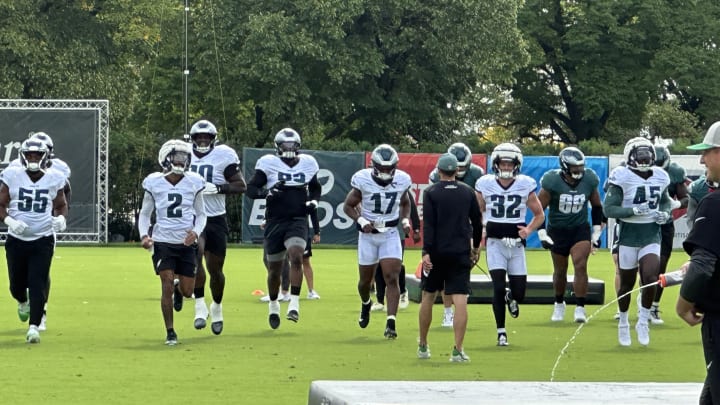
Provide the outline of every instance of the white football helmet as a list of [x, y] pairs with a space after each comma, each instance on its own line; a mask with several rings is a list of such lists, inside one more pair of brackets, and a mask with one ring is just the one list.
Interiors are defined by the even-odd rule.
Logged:
[[655, 162], [655, 150], [651, 141], [643, 137], [636, 137], [631, 139], [626, 143], [623, 154], [627, 166], [634, 170], [643, 172], [651, 170]]
[[[491, 164], [496, 177], [503, 179], [508, 179], [515, 178], [520, 172], [523, 160], [523, 156], [519, 147], [511, 143], [503, 143], [496, 146], [491, 155]], [[499, 166], [501, 161], [508, 161], [513, 162], [514, 166], [512, 171], [501, 171]]]
[[[34, 172], [43, 171], [48, 167], [49, 153], [47, 145], [39, 140], [33, 139], [26, 139], [21, 145], [20, 150], [20, 161], [22, 165], [27, 171]], [[30, 160], [29, 158], [31, 153], [38, 153], [41, 155], [39, 160]]]
[[159, 151], [158, 157], [158, 161], [161, 167], [169, 172], [182, 175], [190, 167], [190, 155], [192, 152], [191, 145], [184, 141], [172, 139], [163, 144]]
[[375, 181], [382, 185], [386, 185], [392, 183], [399, 159], [398, 155], [393, 147], [387, 144], [381, 144], [374, 149], [371, 155], [371, 160], [373, 168], [371, 175]]
[[[200, 153], [207, 153], [215, 146], [217, 134], [217, 130], [215, 126], [208, 120], [200, 120], [195, 123], [191, 128], [190, 133], [190, 137], [192, 141], [194, 150]], [[208, 145], [202, 144], [198, 144], [197, 138], [199, 134], [206, 134], [210, 135], [210, 141]]]
[[283, 128], [276, 135], [274, 141], [278, 155], [283, 159], [295, 159], [301, 146], [301, 138], [297, 131], [291, 128]]
[[54, 147], [52, 139], [49, 135], [44, 132], [30, 132], [28, 138], [28, 139], [32, 139], [37, 140], [44, 143], [47, 147], [49, 155], [49, 158], [53, 158], [53, 147]]
[[458, 161], [458, 168], [456, 176], [457, 178], [462, 179], [466, 173], [470, 166], [472, 161], [472, 154], [469, 148], [465, 144], [461, 143], [454, 143], [449, 147], [447, 152], [454, 155]]

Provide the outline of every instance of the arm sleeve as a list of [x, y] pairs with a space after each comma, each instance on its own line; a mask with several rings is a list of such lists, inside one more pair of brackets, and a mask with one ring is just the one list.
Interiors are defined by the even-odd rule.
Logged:
[[475, 198], [474, 191], [471, 196], [470, 216], [471, 226], [472, 224], [473, 238], [472, 243], [474, 248], [479, 248], [482, 238], [482, 231], [483, 227], [482, 222], [482, 215], [476, 198]]
[[423, 231], [423, 254], [429, 254], [433, 248], [432, 243], [436, 237], [434, 235], [435, 231], [434, 226], [436, 221], [433, 203], [432, 204], [431, 194], [426, 190], [423, 196], [423, 208], [424, 212]]
[[594, 206], [592, 207], [591, 208], [591, 217], [592, 225], [600, 225], [607, 222], [607, 219], [604, 217], [603, 212], [603, 207], [601, 206]]
[[686, 216], [687, 224], [688, 229], [692, 229], [694, 222], [695, 216], [697, 209], [698, 202], [691, 196], [689, 196]]
[[195, 223], [193, 229], [194, 232], [199, 236], [206, 226], [207, 218], [204, 207], [204, 198], [201, 190], [196, 196], [194, 202], [194, 209], [196, 214], [195, 219]]
[[672, 200], [672, 199], [669, 194], [667, 187], [664, 192], [662, 194], [659, 202], [658, 207], [660, 211], [671, 212]]
[[693, 252], [690, 259], [690, 264], [683, 280], [680, 291], [680, 295], [689, 302], [697, 302], [705, 290], [706, 286], [710, 281], [714, 273], [716, 263], [718, 258], [711, 252], [702, 248], [696, 248]]
[[612, 184], [609, 184], [608, 189], [603, 204], [603, 210], [606, 217], [613, 218], [626, 218], [634, 215], [632, 207], [622, 207], [623, 193], [622, 188]]
[[256, 170], [247, 185], [246, 196], [251, 199], [261, 199], [266, 197], [267, 193], [263, 188], [267, 183], [267, 177], [265, 173], [260, 170]]
[[150, 192], [146, 191], [144, 195], [141, 208], [138, 219], [138, 229], [141, 240], [146, 236], [148, 236], [150, 227], [151, 215], [154, 209], [154, 200]]
[[320, 234], [320, 228], [317, 211], [317, 208], [311, 211], [309, 215], [310, 215], [310, 218], [313, 229], [315, 235]]
[[317, 175], [317, 174], [313, 176], [313, 177], [308, 184], [308, 187], [309, 199], [319, 201], [321, 196], [322, 187], [318, 180]]
[[408, 191], [408, 195], [410, 202], [410, 217], [411, 225], [413, 230], [419, 230], [421, 225], [417, 207], [415, 200], [412, 195]]

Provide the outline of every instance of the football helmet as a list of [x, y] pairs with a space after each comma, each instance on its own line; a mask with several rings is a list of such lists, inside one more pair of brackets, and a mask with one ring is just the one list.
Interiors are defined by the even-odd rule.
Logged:
[[159, 165], [168, 172], [181, 175], [186, 171], [187, 171], [190, 165], [190, 155], [192, 151], [191, 147], [188, 143], [181, 140], [173, 140], [166, 141], [159, 150], [158, 159]]
[[47, 158], [54, 158], [53, 149], [54, 145], [52, 139], [49, 135], [44, 132], [30, 132], [28, 139], [32, 139], [37, 140], [43, 143], [47, 146], [49, 156]]
[[301, 144], [301, 138], [297, 131], [291, 128], [283, 128], [275, 136], [274, 142], [276, 146], [277, 154], [283, 159], [293, 159], [297, 157]]
[[[567, 177], [576, 180], [581, 180], [584, 174], [585, 157], [582, 151], [575, 147], [565, 147], [559, 154], [559, 162], [561, 170]], [[578, 171], [573, 172], [573, 167], [580, 167], [582, 168]]]
[[[200, 153], [207, 153], [215, 146], [217, 134], [217, 130], [213, 123], [207, 120], [201, 120], [192, 125], [190, 132], [190, 137], [192, 141], [194, 150]], [[203, 141], [198, 142], [198, 134], [206, 134], [210, 136], [210, 140], [208, 144]]]
[[631, 139], [626, 143], [623, 154], [628, 167], [634, 170], [642, 172], [650, 171], [655, 162], [655, 150], [652, 143], [647, 139], [643, 137], [636, 137]]
[[398, 155], [393, 147], [387, 144], [381, 144], [374, 149], [371, 155], [372, 169], [371, 175], [378, 184], [385, 185], [392, 183], [399, 159]]
[[[520, 172], [523, 160], [523, 156], [519, 147], [511, 143], [503, 143], [496, 146], [491, 155], [491, 162], [493, 170], [497, 178], [506, 179], [515, 178]], [[500, 170], [500, 163], [504, 161], [512, 162], [514, 166], [512, 171], [504, 171]]]
[[471, 164], [472, 158], [472, 154], [469, 148], [465, 144], [461, 143], [454, 143], [449, 147], [447, 152], [453, 155], [457, 158], [458, 164], [458, 168], [456, 176], [457, 178], [462, 179], [467, 172]]
[[[49, 151], [46, 144], [38, 140], [30, 138], [26, 140], [21, 144], [20, 151], [20, 160], [22, 165], [27, 171], [34, 172], [43, 171], [48, 167]], [[30, 159], [31, 154], [40, 154], [40, 159]]]
[[654, 161], [655, 166], [662, 167], [660, 168], [666, 169], [670, 162], [670, 154], [668, 149], [666, 145], [654, 145], [655, 159], [655, 163]]

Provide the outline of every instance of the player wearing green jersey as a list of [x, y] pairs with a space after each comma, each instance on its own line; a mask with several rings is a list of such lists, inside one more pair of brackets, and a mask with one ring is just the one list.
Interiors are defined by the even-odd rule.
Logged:
[[624, 151], [626, 166], [615, 167], [610, 174], [608, 190], [604, 202], [604, 212], [607, 217], [620, 219], [619, 247], [620, 286], [618, 290], [620, 317], [618, 324], [618, 339], [621, 346], [631, 345], [628, 311], [631, 298], [626, 294], [634, 288], [638, 271], [641, 278], [641, 284], [647, 286], [642, 291], [642, 300], [637, 323], [635, 327], [638, 341], [641, 345], [648, 346], [650, 339], [649, 332], [650, 310], [655, 294], [655, 288], [652, 284], [658, 280], [660, 261], [660, 226], [666, 223], [670, 217], [671, 200], [667, 192], [670, 181], [668, 174], [662, 169], [654, 166], [655, 156], [654, 147], [650, 141], [642, 137], [636, 137], [627, 142]]
[[[706, 175], [703, 175], [688, 186], [688, 202], [686, 218], [687, 218], [687, 225], [689, 229], [692, 229], [694, 223], [696, 210], [699, 202], [703, 197], [709, 193], [720, 189], [720, 183], [707, 180]], [[701, 157], [701, 163], [704, 164], [704, 161]]]
[[[568, 257], [572, 258], [574, 270], [573, 289], [577, 304], [574, 314], [574, 322], [583, 323], [587, 320], [584, 306], [588, 288], [587, 260], [591, 252], [591, 242], [598, 244], [602, 229], [602, 205], [598, 190], [599, 178], [593, 170], [585, 167], [585, 156], [578, 148], [569, 147], [562, 150], [559, 155], [560, 168], [546, 172], [541, 179], [541, 188], [538, 196], [544, 210], [548, 207], [547, 230], [539, 229], [538, 235], [544, 248], [550, 249], [554, 267], [553, 280], [555, 303], [551, 320], [557, 322], [564, 320], [565, 308], [564, 296], [567, 286]], [[592, 232], [588, 221], [587, 206], [589, 201], [591, 206]]]

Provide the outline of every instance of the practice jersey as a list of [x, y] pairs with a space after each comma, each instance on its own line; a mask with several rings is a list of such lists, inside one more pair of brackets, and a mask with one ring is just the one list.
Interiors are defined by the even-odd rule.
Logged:
[[706, 176], [701, 176], [701, 177], [692, 182], [688, 187], [688, 192], [689, 198], [693, 200], [697, 203], [706, 195], [712, 191], [706, 180]]
[[670, 183], [668, 188], [668, 192], [671, 198], [677, 198], [677, 185], [683, 184], [686, 180], [686, 173], [685, 169], [678, 164], [674, 162], [670, 162], [665, 170], [668, 174]]
[[[224, 175], [226, 168], [234, 165], [239, 166], [240, 162], [237, 154], [231, 147], [224, 145], [217, 145], [201, 158], [195, 155], [194, 151], [191, 155], [191, 165], [190, 170], [200, 175], [206, 182], [218, 185], [225, 184], [229, 184]], [[204, 197], [205, 210], [208, 217], [213, 217], [222, 215], [226, 213], [226, 198], [225, 194], [206, 194]]]
[[[50, 168], [54, 169], [61, 173], [65, 177], [66, 181], [69, 181], [71, 174], [71, 170], [67, 164], [67, 163], [62, 160], [58, 158], [53, 158], [49, 160], [50, 164]], [[11, 167], [19, 167], [24, 169], [19, 158], [15, 158], [17, 159], [12, 160], [9, 164], [5, 170]]]
[[268, 190], [275, 188], [281, 191], [276, 197], [267, 202], [266, 217], [268, 221], [286, 218], [307, 217], [306, 205], [308, 194], [307, 185], [317, 174], [319, 170], [318, 163], [312, 155], [298, 154], [298, 161], [294, 166], [290, 166], [278, 156], [269, 154], [263, 156], [257, 161], [255, 169], [263, 172], [267, 179], [266, 187]]
[[545, 173], [541, 179], [541, 188], [548, 192], [550, 196], [550, 201], [548, 207], [548, 226], [555, 228], [568, 228], [588, 224], [588, 215], [587, 208], [590, 197], [597, 189], [599, 184], [599, 179], [596, 173], [590, 168], [585, 168], [583, 176], [577, 184], [571, 185], [562, 177], [562, 173], [560, 169], [551, 170]]
[[175, 186], [167, 180], [164, 173], [156, 172], [147, 176], [142, 183], [143, 189], [153, 197], [155, 205], [156, 220], [152, 230], [152, 239], [157, 242], [174, 243], [172, 244], [183, 243], [188, 231], [193, 229], [196, 215], [194, 207], [195, 197], [204, 190], [205, 180], [197, 174], [192, 172], [187, 172]]
[[35, 182], [31, 180], [24, 167], [20, 166], [7, 167], [2, 174], [2, 180], [8, 188], [10, 199], [8, 210], [8, 215], [14, 219], [24, 222], [28, 227], [22, 235], [9, 232], [12, 236], [25, 241], [31, 241], [53, 234], [52, 224], [53, 202], [59, 191], [63, 189], [66, 181], [64, 174], [52, 168], [46, 169], [42, 177]]
[[[463, 178], [455, 178], [459, 183], [463, 183], [467, 185], [473, 189], [478, 179], [484, 175], [483, 169], [479, 166], [475, 164], [471, 163]], [[436, 167], [431, 172], [429, 176], [429, 183], [434, 184], [440, 181], [439, 175]]]
[[493, 173], [480, 177], [475, 186], [475, 190], [483, 195], [485, 202], [485, 209], [483, 219], [487, 221], [486, 229], [488, 237], [494, 238], [513, 237], [518, 237], [517, 225], [525, 224], [528, 196], [535, 191], [537, 184], [535, 180], [527, 175], [519, 174], [507, 188], [503, 187]]
[[412, 181], [409, 175], [402, 170], [396, 169], [393, 181], [386, 186], [379, 185], [372, 177], [372, 167], [360, 170], [353, 175], [351, 179], [351, 186], [360, 191], [362, 195], [361, 210], [361, 216], [373, 223], [374, 227], [379, 230], [386, 227], [386, 223], [399, 220], [399, 208], [401, 199], [403, 195], [412, 185]]
[[650, 177], [644, 179], [627, 167], [617, 167], [611, 171], [608, 181], [609, 183], [622, 189], [623, 194], [622, 207], [629, 208], [637, 207], [645, 203], [647, 203], [651, 211], [643, 215], [635, 215], [628, 217], [622, 218], [622, 222], [633, 223], [655, 223], [654, 212], [658, 210], [661, 198], [670, 183], [670, 179], [667, 173], [663, 169], [656, 167], [652, 168], [652, 173]]

